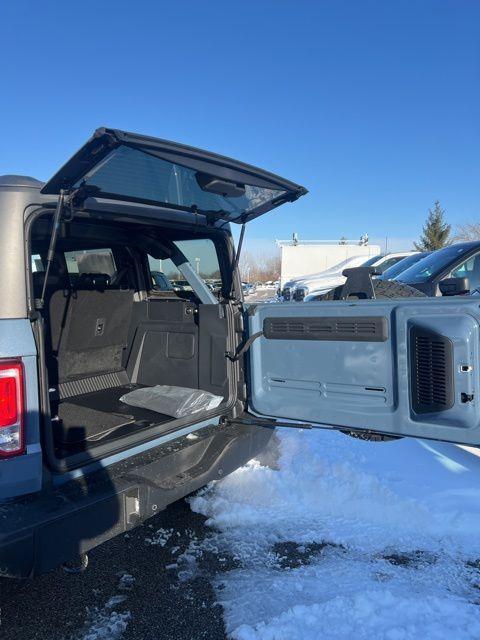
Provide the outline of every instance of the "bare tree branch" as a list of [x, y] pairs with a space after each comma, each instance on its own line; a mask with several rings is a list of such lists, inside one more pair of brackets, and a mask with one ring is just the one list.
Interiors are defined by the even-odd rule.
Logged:
[[480, 240], [480, 222], [475, 222], [471, 221], [457, 226], [454, 238], [455, 241], [469, 241]]
[[281, 263], [280, 255], [268, 256], [264, 256], [259, 253], [245, 252], [241, 254], [239, 267], [242, 280], [250, 283], [272, 281], [279, 280]]

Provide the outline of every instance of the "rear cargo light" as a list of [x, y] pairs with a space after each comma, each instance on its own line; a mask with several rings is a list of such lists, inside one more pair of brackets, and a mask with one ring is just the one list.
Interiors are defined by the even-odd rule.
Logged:
[[23, 367], [20, 361], [0, 361], [0, 457], [7, 457], [17, 455], [22, 453], [24, 449], [24, 382]]

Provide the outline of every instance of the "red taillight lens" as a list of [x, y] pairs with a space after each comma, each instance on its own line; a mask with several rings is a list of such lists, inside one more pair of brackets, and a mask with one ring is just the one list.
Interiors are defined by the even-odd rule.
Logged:
[[24, 386], [23, 371], [23, 367], [20, 362], [12, 361], [0, 361], [0, 457], [17, 455], [23, 452], [24, 444], [23, 422], [24, 412], [24, 406], [23, 390]]
[[17, 421], [18, 412], [17, 399], [17, 381], [15, 376], [0, 378], [0, 427], [12, 426]]

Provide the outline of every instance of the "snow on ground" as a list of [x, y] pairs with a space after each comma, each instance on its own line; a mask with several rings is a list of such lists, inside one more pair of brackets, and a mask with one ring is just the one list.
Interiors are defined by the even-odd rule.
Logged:
[[212, 485], [191, 500], [192, 509], [207, 516], [213, 536], [202, 543], [204, 550], [229, 557], [232, 569], [221, 574], [216, 583], [218, 601], [223, 605], [228, 634], [239, 640], [382, 639], [391, 640], [480, 638], [480, 457], [453, 445], [406, 439], [391, 442], [369, 443], [332, 432], [291, 430], [280, 433], [278, 468], [271, 468], [254, 461], [223, 480]]
[[102, 608], [97, 607], [87, 610], [87, 619], [85, 624], [85, 628], [75, 635], [78, 640], [120, 640], [126, 629], [131, 617], [131, 613], [125, 608], [125, 604], [128, 598], [127, 593], [131, 590], [134, 585], [134, 579], [132, 575], [124, 572], [119, 572], [118, 577], [119, 577], [117, 589], [123, 593], [112, 596]]

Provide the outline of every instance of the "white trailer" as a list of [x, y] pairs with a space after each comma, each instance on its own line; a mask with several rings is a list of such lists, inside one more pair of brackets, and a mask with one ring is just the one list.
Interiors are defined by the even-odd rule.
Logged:
[[294, 233], [292, 240], [287, 241], [279, 240], [275, 241], [281, 250], [281, 280], [280, 285], [281, 289], [286, 282], [302, 276], [321, 272], [353, 256], [365, 256], [365, 260], [381, 253], [380, 245], [368, 245], [368, 236], [364, 236], [359, 240], [347, 240], [343, 238], [339, 241], [325, 240], [300, 241]]

